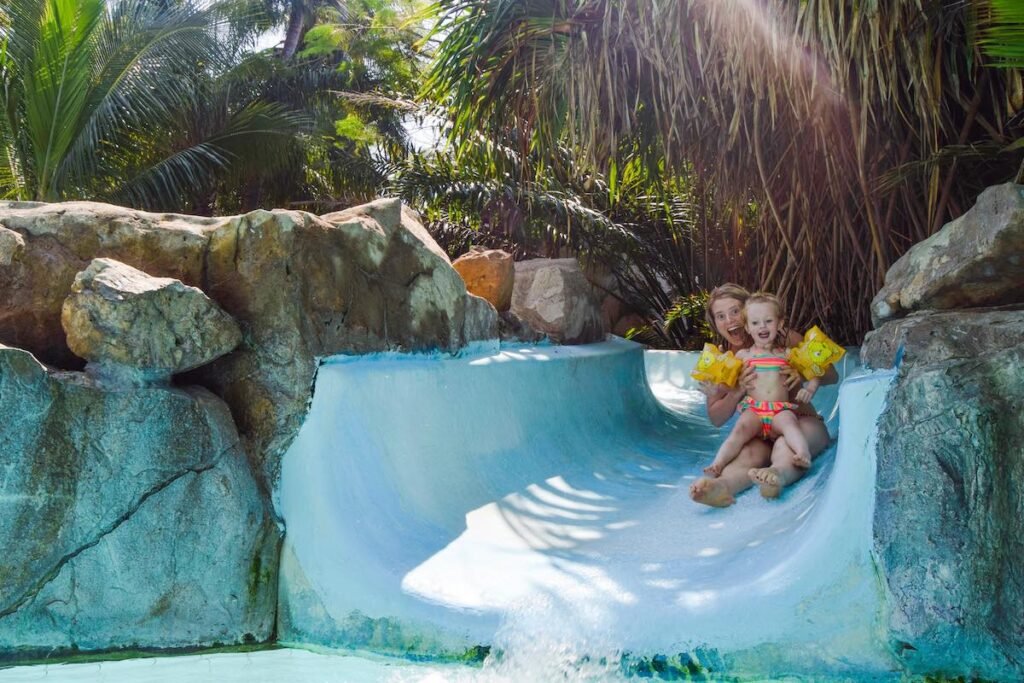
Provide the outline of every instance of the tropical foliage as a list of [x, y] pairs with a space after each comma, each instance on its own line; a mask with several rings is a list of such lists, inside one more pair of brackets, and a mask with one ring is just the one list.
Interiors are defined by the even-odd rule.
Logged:
[[[577, 254], [615, 275], [628, 304], [663, 323], [650, 328], [659, 343], [682, 344], [697, 328], [690, 310], [704, 288], [728, 279], [773, 289], [789, 302], [797, 326], [820, 322], [836, 337], [855, 343], [869, 325], [867, 305], [889, 265], [910, 246], [968, 208], [982, 187], [1012, 178], [1021, 169], [1024, 21], [1017, 0], [838, 0], [645, 0], [437, 0], [432, 38], [421, 40], [420, 0], [8, 0], [0, 6], [0, 198], [51, 200], [83, 198], [206, 214], [282, 205], [320, 211], [371, 199], [385, 188], [423, 207], [437, 235], [455, 251], [473, 242], [507, 246], [521, 256]], [[416, 153], [406, 132], [408, 120], [424, 112], [413, 96], [417, 89], [447, 128], [449, 147]], [[440, 45], [424, 84], [421, 49]], [[258, 51], [255, 45], [269, 31], [280, 31], [280, 45]]]
[[[257, 36], [288, 20], [287, 8], [269, 0], [176, 1], [172, 0], [13, 0], [0, 6], [0, 197], [43, 200], [89, 198], [149, 208], [208, 213], [276, 206], [350, 203], [375, 196], [394, 160], [408, 150], [401, 111], [377, 92], [413, 94], [418, 63], [411, 46], [420, 36], [401, 28], [403, 16], [385, 0], [359, 0], [318, 9], [319, 26], [303, 26], [308, 49], [288, 58], [276, 49], [253, 51]], [[353, 94], [368, 96], [368, 101], [352, 101]]]
[[688, 177], [713, 190], [720, 226], [734, 226], [733, 239], [717, 257], [741, 258], [744, 284], [772, 289], [789, 302], [797, 326], [818, 321], [843, 341], [857, 342], [869, 325], [867, 305], [891, 263], [909, 247], [969, 207], [982, 187], [1014, 177], [1021, 158], [1013, 143], [1021, 137], [1021, 71], [989, 66], [976, 40], [979, 24], [1000, 2], [949, 3], [938, 0], [894, 0], [888, 3], [841, 1], [652, 0], [645, 2], [542, 0], [441, 0], [438, 33], [444, 37], [426, 91], [449, 108], [453, 143], [459, 151], [473, 149], [475, 138], [502, 139], [511, 123], [521, 152], [569, 147], [577, 152], [582, 172], [605, 178], [612, 203], [619, 196], [626, 167], [644, 176], [651, 187], [659, 176]]
[[737, 260], [727, 258], [719, 264], [697, 246], [716, 244], [733, 234], [732, 227], [715, 223], [711, 190], [691, 181], [691, 175], [646, 175], [634, 163], [625, 165], [618, 176], [616, 193], [611, 192], [606, 178], [585, 173], [572, 150], [564, 146], [548, 150], [537, 148], [522, 155], [512, 128], [499, 141], [477, 135], [472, 145], [464, 145], [459, 152], [449, 148], [414, 154], [393, 180], [388, 190], [421, 209], [431, 233], [453, 258], [466, 252], [473, 245], [501, 248], [520, 258], [579, 256], [594, 273], [613, 276], [615, 293], [632, 310], [657, 323], [645, 330], [644, 341], [663, 347], [693, 347], [700, 323], [690, 316], [664, 315], [678, 303], [671, 293], [689, 291], [694, 282], [707, 282], [710, 271], [734, 273], [729, 269]]
[[987, 7], [978, 8], [981, 16], [982, 36], [980, 43], [985, 53], [993, 59], [996, 65], [1011, 68], [1024, 68], [1024, 4], [1016, 0], [988, 0]]

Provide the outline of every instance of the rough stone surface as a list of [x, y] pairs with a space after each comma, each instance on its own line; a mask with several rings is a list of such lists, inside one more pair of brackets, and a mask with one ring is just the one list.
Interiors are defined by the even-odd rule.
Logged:
[[555, 342], [565, 344], [583, 344], [602, 340], [605, 334], [600, 308], [589, 282], [585, 278], [575, 258], [561, 259], [539, 259], [517, 262], [515, 266], [515, 281], [511, 310], [535, 329], [544, 333]]
[[1024, 452], [1024, 310], [941, 313], [889, 323], [875, 333], [866, 350], [876, 367], [888, 363], [899, 343], [904, 344], [904, 359], [879, 424], [878, 474], [874, 528], [875, 548], [888, 598], [888, 630], [891, 646], [910, 671], [997, 680], [1024, 680], [1024, 562]]
[[902, 346], [904, 361], [914, 363], [928, 363], [936, 360], [971, 359], [988, 350], [999, 349], [1024, 343], [1024, 307], [1008, 306], [988, 309], [974, 309], [967, 311], [927, 312], [916, 313], [904, 318], [887, 322], [878, 329], [868, 333], [860, 350], [861, 361], [870, 368], [880, 369], [892, 367]]
[[77, 273], [85, 269], [94, 257], [111, 257], [156, 277], [172, 277], [194, 286], [202, 286], [205, 254], [209, 230], [224, 220], [142, 212], [104, 204], [85, 202], [54, 204], [27, 202], [0, 202], [0, 227], [17, 232], [24, 242], [23, 253], [8, 267], [0, 269], [0, 299], [5, 303], [0, 318], [0, 342], [29, 350], [46, 363], [67, 368], [80, 368], [83, 363], [68, 350], [59, 312]]
[[63, 305], [61, 320], [71, 351], [92, 363], [113, 363], [151, 370], [168, 375], [192, 369], [205, 364], [235, 348], [241, 340], [241, 333], [236, 323], [200, 290], [170, 278], [154, 278], [141, 271], [111, 259], [98, 258], [76, 276], [69, 295]]
[[487, 300], [499, 312], [508, 311], [511, 305], [515, 271], [512, 255], [502, 250], [474, 247], [467, 253], [456, 259], [452, 265], [464, 280], [468, 291]]
[[9, 266], [24, 253], [25, 244], [24, 240], [19, 233], [0, 227], [0, 266]]
[[9, 267], [0, 269], [0, 297], [6, 304], [0, 316], [0, 341], [30, 350], [47, 363], [72, 369], [82, 364], [68, 349], [60, 321], [61, 307], [76, 275], [95, 257], [110, 257], [157, 277], [172, 277], [203, 290], [239, 323], [244, 341], [234, 352], [188, 374], [190, 379], [213, 389], [229, 403], [248, 455], [253, 459], [267, 491], [275, 487], [280, 457], [296, 434], [305, 413], [319, 358], [332, 354], [429, 350], [456, 351], [470, 341], [498, 338], [497, 313], [484, 301], [467, 294], [464, 283], [412, 212], [395, 200], [380, 201], [321, 217], [294, 211], [255, 211], [245, 215], [212, 219], [141, 212], [95, 203], [48, 204], [0, 202], [0, 226], [19, 233], [25, 243], [24, 253]]
[[0, 543], [5, 558], [0, 565], [0, 657], [27, 657], [82, 650], [133, 647], [177, 647], [267, 640], [273, 633], [279, 537], [266, 500], [262, 497], [224, 402], [202, 388], [143, 387], [104, 392], [84, 373], [49, 371], [28, 352], [0, 345], [0, 469]]
[[604, 328], [610, 330], [615, 334], [616, 323], [621, 319], [626, 312], [625, 306], [619, 298], [612, 294], [607, 294], [601, 300], [601, 307], [602, 321]]
[[881, 322], [923, 309], [951, 309], [994, 306], [1024, 302], [1024, 185], [1005, 184], [986, 189], [979, 197], [974, 207], [927, 239], [915, 245], [890, 268], [885, 277], [885, 284], [871, 303], [872, 318], [876, 328]]
[[510, 310], [499, 313], [499, 327], [500, 339], [502, 342], [523, 343], [537, 343], [545, 338], [544, 334], [534, 329]]
[[402, 351], [440, 350], [454, 352], [471, 341], [498, 338], [496, 311], [482, 300], [467, 294], [465, 286], [438, 246], [397, 200], [382, 200], [320, 218], [299, 212], [256, 211], [213, 231], [207, 262], [207, 293], [237, 319], [246, 331], [246, 340], [238, 350], [197, 371], [199, 378], [229, 402], [243, 437], [271, 490], [276, 488], [280, 459], [300, 427], [309, 401], [319, 358], [335, 354], [360, 354], [387, 350]]

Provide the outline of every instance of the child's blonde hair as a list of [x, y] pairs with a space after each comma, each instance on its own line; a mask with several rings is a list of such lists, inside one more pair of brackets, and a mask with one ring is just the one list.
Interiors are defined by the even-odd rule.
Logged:
[[746, 327], [747, 321], [746, 309], [749, 305], [758, 303], [774, 305], [778, 319], [779, 317], [778, 336], [774, 341], [781, 346], [787, 347], [788, 329], [785, 325], [786, 319], [786, 314], [785, 309], [780, 299], [773, 294], [765, 291], [757, 291], [752, 294], [746, 299], [742, 313], [742, 319], [744, 327]]

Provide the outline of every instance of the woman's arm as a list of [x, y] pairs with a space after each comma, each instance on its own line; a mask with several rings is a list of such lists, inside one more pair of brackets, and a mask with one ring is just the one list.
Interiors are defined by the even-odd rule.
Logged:
[[[709, 420], [716, 427], [725, 423], [732, 415], [740, 401], [749, 390], [756, 379], [756, 372], [751, 366], [745, 365], [735, 388], [731, 389], [722, 385], [714, 385], [715, 391], [705, 391], [706, 399], [706, 404]], [[741, 357], [742, 351], [736, 356]]]
[[820, 384], [827, 385], [836, 384], [839, 379], [838, 373], [834, 365], [830, 365], [822, 376], [818, 379]]
[[723, 425], [731, 416], [735, 411], [738, 404], [747, 391], [741, 386], [734, 389], [724, 391], [714, 396], [707, 396], [707, 411], [710, 422], [717, 427]]

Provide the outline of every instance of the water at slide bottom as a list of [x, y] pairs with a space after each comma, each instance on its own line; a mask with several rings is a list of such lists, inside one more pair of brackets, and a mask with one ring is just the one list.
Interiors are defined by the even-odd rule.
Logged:
[[[817, 460], [812, 473], [776, 501], [763, 500], [753, 489], [724, 511], [690, 502], [686, 489], [709, 461], [723, 434], [706, 423], [701, 397], [688, 378], [695, 354], [646, 352], [628, 342], [614, 341], [582, 347], [514, 347], [451, 358], [385, 355], [330, 359], [321, 367], [309, 416], [284, 460], [279, 504], [288, 528], [282, 563], [280, 635], [282, 642], [302, 647], [457, 656], [479, 644], [493, 647], [482, 668], [284, 650], [243, 655], [210, 655], [47, 667], [50, 680], [325, 680], [471, 681], [616, 680], [656, 655], [755, 681], [785, 674], [843, 679], [889, 678], [890, 664], [880, 631], [881, 596], [870, 555], [874, 477], [874, 428], [891, 376], [879, 373], [848, 378], [839, 390], [825, 387], [814, 400], [839, 440]], [[0, 680], [33, 680], [42, 667], [0, 670]], [[101, 667], [106, 678], [74, 678], [76, 667]]]

